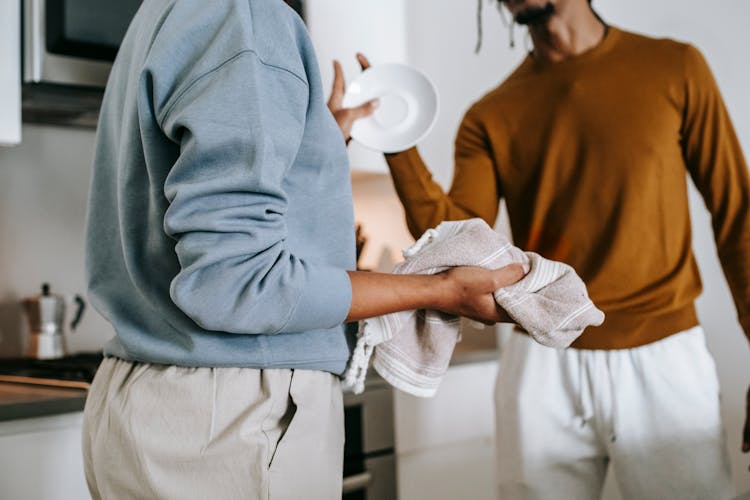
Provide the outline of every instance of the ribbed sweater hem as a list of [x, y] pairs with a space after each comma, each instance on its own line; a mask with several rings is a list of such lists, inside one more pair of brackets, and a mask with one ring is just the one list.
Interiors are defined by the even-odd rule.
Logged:
[[647, 315], [630, 312], [606, 312], [606, 319], [602, 326], [589, 328], [572, 344], [572, 348], [581, 349], [604, 350], [627, 349], [637, 347], [661, 340], [669, 336], [697, 326], [699, 322], [694, 304], [690, 303], [682, 308], [659, 315]]

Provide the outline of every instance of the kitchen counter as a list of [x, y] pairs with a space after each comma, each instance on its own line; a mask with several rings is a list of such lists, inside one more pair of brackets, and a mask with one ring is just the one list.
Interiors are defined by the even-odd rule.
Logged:
[[[0, 383], [0, 421], [5, 421], [76, 412], [82, 411], [84, 407], [87, 391], [82, 389], [61, 388], [11, 383]], [[491, 348], [479, 350], [465, 351], [459, 348], [451, 361], [451, 366], [457, 366], [476, 363], [490, 362], [498, 359], [498, 352], [496, 348]], [[371, 375], [376, 376], [375, 372], [371, 369]]]
[[13, 383], [0, 383], [0, 421], [14, 420], [82, 411], [84, 407], [87, 391], [82, 389], [59, 388]]

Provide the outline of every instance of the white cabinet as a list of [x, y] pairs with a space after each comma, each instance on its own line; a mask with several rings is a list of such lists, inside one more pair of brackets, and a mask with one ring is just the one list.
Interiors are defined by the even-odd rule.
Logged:
[[85, 481], [81, 448], [82, 413], [74, 413], [47, 417], [0, 422], [0, 499], [64, 500], [78, 500], [90, 498]]
[[21, 98], [20, 57], [21, 53], [20, 42], [20, 28], [21, 24], [20, 11], [20, 0], [3, 0], [0, 4], [0, 145], [12, 145], [21, 142]]
[[435, 500], [454, 500], [458, 498], [468, 498], [480, 500], [490, 500], [495, 499], [494, 388], [497, 371], [497, 361], [452, 366], [445, 377], [436, 396], [430, 399], [415, 398], [397, 391], [395, 402], [396, 443], [399, 495], [400, 500], [419, 500], [427, 498]]
[[482, 438], [439, 447], [398, 457], [398, 483], [400, 500], [455, 500], [460, 499], [483, 500], [496, 500], [497, 490], [495, 483], [495, 447], [492, 438]]

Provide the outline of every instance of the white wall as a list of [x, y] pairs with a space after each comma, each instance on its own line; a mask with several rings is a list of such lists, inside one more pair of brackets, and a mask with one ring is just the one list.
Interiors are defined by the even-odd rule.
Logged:
[[409, 0], [407, 4], [407, 14], [409, 29], [409, 61], [431, 77], [439, 92], [441, 109], [435, 127], [420, 147], [423, 157], [432, 170], [437, 181], [445, 187], [449, 187], [453, 169], [453, 144], [458, 125], [468, 106], [501, 82], [523, 58], [524, 39], [519, 31], [516, 35], [516, 50], [510, 49], [508, 33], [493, 2], [484, 1], [484, 37], [482, 51], [477, 56], [474, 52], [477, 38], [477, 27], [476, 16], [477, 4], [475, 0]]
[[[16, 356], [22, 353], [27, 331], [25, 320], [17, 302], [21, 297], [39, 293], [41, 282], [50, 282], [54, 293], [68, 294], [85, 293], [83, 265], [84, 259], [83, 239], [86, 203], [94, 144], [94, 133], [90, 130], [50, 127], [24, 126], [22, 145], [10, 148], [0, 147], [0, 356]], [[110, 326], [90, 306], [77, 332], [68, 337], [70, 350], [99, 349], [112, 334]], [[73, 316], [69, 308], [68, 321]]]
[[[407, 36], [405, 0], [345, 0], [306, 0], [306, 21], [318, 56], [324, 88], [330, 88], [333, 78], [332, 60], [337, 59], [341, 63], [347, 82], [352, 81], [361, 71], [355, 56], [356, 52], [361, 52], [368, 56], [373, 64], [382, 63], [403, 63], [407, 61]], [[355, 169], [386, 173], [387, 167], [381, 155], [353, 141], [349, 148], [349, 159]]]

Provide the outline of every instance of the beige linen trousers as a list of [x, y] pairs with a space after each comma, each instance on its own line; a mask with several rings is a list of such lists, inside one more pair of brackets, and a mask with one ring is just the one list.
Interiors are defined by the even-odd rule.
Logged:
[[217, 368], [192, 368], [134, 363], [107, 357], [100, 367], [90, 390], [84, 413], [83, 448], [86, 477], [92, 497], [98, 499], [326, 500], [341, 499], [344, 430], [342, 394], [338, 377], [326, 372], [281, 369]]

